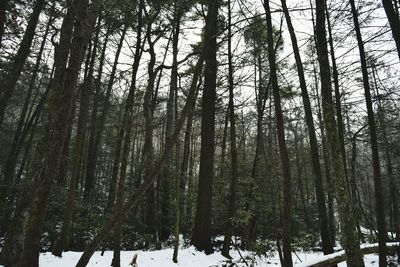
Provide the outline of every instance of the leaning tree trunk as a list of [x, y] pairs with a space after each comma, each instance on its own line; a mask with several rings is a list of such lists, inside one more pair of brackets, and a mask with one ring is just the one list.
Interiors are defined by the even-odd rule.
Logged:
[[307, 89], [303, 66], [297, 42], [297, 40], [288, 9], [286, 4], [286, 0], [281, 0], [283, 11], [284, 11], [290, 35], [298, 73], [304, 109], [306, 122], [308, 129], [309, 140], [310, 144], [312, 169], [314, 177], [315, 188], [318, 211], [322, 244], [322, 249], [325, 254], [333, 253], [333, 244], [329, 229], [328, 216], [326, 211], [325, 196], [319, 154], [318, 144], [316, 136], [311, 105]]
[[391, 0], [382, 0], [383, 5], [389, 22], [392, 32], [393, 37], [396, 44], [398, 55], [400, 61], [400, 19], [398, 13], [396, 13], [395, 9]]
[[[2, 125], [4, 117], [7, 104], [15, 89], [17, 82], [18, 81], [23, 69], [23, 67], [29, 54], [32, 41], [35, 35], [35, 31], [39, 20], [39, 16], [43, 8], [46, 1], [44, 0], [37, 0], [33, 8], [32, 14], [31, 14], [22, 40], [16, 55], [15, 55], [11, 69], [4, 81], [0, 82], [0, 86], [5, 89], [0, 93], [0, 130]], [[0, 19], [2, 16], [0, 13]]]
[[354, 0], [350, 0], [351, 7], [358, 45], [359, 49], [365, 97], [366, 102], [371, 146], [373, 170], [375, 193], [376, 216], [378, 231], [379, 253], [379, 267], [385, 267], [387, 264], [387, 260], [386, 239], [387, 235], [385, 221], [385, 208], [380, 165], [378, 144], [375, 121], [372, 103], [366, 58], [364, 47], [358, 20], [358, 15]]
[[[14, 215], [11, 221], [10, 227], [6, 236], [4, 246], [1, 252], [1, 263], [7, 266], [14, 266], [17, 262], [20, 256], [23, 244], [23, 237], [25, 230], [24, 226], [27, 218], [27, 211], [31, 202], [33, 193], [31, 188], [34, 182], [30, 180], [25, 180], [24, 184], [21, 191], [20, 196], [17, 201]], [[54, 54], [54, 76], [50, 81], [48, 92], [55, 90], [54, 88], [61, 88], [63, 87], [66, 70], [67, 61], [70, 49], [70, 45], [73, 26], [73, 13], [71, 8], [68, 8], [66, 15], [64, 17], [60, 32], [60, 37], [59, 44]], [[39, 151], [39, 154], [38, 158], [43, 158]], [[53, 98], [58, 94], [52, 93]]]
[[[4, 181], [0, 187], [0, 199], [1, 227], [0, 234], [4, 233], [8, 227], [8, 223], [11, 212], [11, 208], [15, 199], [15, 188], [14, 183], [15, 173], [15, 169], [17, 165], [19, 155], [22, 148], [22, 145], [25, 141], [26, 134], [30, 128], [26, 126], [27, 117], [29, 117], [28, 109], [32, 101], [32, 95], [34, 91], [39, 70], [42, 59], [42, 55], [44, 50], [51, 25], [54, 19], [54, 3], [48, 20], [43, 38], [41, 42], [39, 50], [31, 77], [30, 77], [28, 89], [25, 97], [24, 102], [17, 126], [5, 164], [3, 172], [4, 172], [3, 177]], [[7, 206], [3, 207], [3, 202]], [[34, 104], [30, 107], [32, 108]]]
[[[164, 150], [159, 159], [154, 166], [153, 171], [149, 176], [145, 177], [141, 185], [137, 189], [135, 193], [128, 198], [125, 205], [105, 224], [103, 226], [92, 240], [87, 246], [75, 267], [85, 267], [98, 246], [125, 218], [128, 212], [132, 209], [137, 206], [139, 202], [153, 183], [162, 170], [163, 166], [165, 165], [168, 153]], [[176, 142], [179, 134], [190, 110], [191, 104], [195, 99], [198, 79], [201, 74], [204, 57], [204, 52], [207, 48], [207, 44], [205, 44], [201, 55], [196, 65], [190, 89], [187, 97], [187, 101], [182, 111], [181, 116], [175, 128], [174, 134], [170, 140], [171, 148]]]
[[315, 31], [317, 44], [317, 55], [320, 68], [321, 91], [323, 116], [326, 129], [328, 144], [330, 152], [335, 179], [334, 183], [335, 189], [335, 195], [337, 203], [341, 230], [341, 243], [346, 252], [348, 265], [364, 267], [363, 256], [360, 249], [359, 239], [356, 230], [356, 224], [354, 210], [353, 210], [346, 179], [342, 156], [340, 148], [332, 99], [332, 88], [328, 55], [325, 24], [325, 1], [316, 1], [316, 26]]

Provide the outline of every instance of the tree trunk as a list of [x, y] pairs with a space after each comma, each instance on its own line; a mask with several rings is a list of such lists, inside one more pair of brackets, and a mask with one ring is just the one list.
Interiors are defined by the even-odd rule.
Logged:
[[[178, 262], [179, 242], [179, 238], [181, 218], [181, 204], [180, 206], [181, 198], [181, 174], [179, 166], [180, 158], [180, 143], [178, 138], [176, 143], [175, 150], [175, 178], [175, 220], [174, 239], [174, 243], [173, 262], [176, 263]], [[175, 90], [175, 125], [177, 124], [178, 112], [178, 89], [176, 85]], [[176, 29], [179, 30], [179, 28]]]
[[200, 163], [198, 193], [196, 213], [192, 238], [192, 244], [199, 250], [209, 254], [213, 252], [211, 241], [211, 217], [212, 189], [214, 173], [214, 155], [215, 115], [216, 85], [217, 63], [216, 58], [217, 44], [216, 40], [217, 32], [218, 0], [209, 0], [206, 27], [204, 36], [207, 48], [205, 56], [205, 79], [203, 92], [202, 107], [201, 142]]
[[[5, 79], [0, 84], [4, 89], [0, 95], [0, 130], [2, 125], [4, 117], [7, 104], [15, 89], [17, 82], [18, 81], [27, 58], [29, 56], [31, 44], [35, 34], [36, 27], [38, 23], [40, 14], [45, 4], [45, 0], [36, 0], [32, 13], [30, 16], [24, 35], [17, 52], [13, 60], [13, 63], [10, 71]], [[0, 20], [2, 16], [0, 13]], [[4, 8], [0, 8], [0, 10]]]
[[228, 215], [224, 240], [223, 244], [222, 253], [225, 257], [230, 258], [229, 252], [231, 239], [233, 232], [233, 220], [235, 215], [236, 205], [236, 192], [238, 172], [236, 140], [235, 116], [234, 97], [234, 80], [233, 78], [234, 72], [232, 60], [232, 45], [231, 12], [231, 2], [232, 1], [228, 0], [228, 78], [229, 100], [228, 107], [229, 111], [230, 133], [231, 164], [231, 173], [229, 189], [229, 194]]
[[8, 4], [8, 0], [4, 0], [0, 2], [0, 49], [2, 46], [2, 42], [5, 28], [6, 14], [6, 9]]
[[[0, 205], [2, 217], [1, 222], [2, 222], [0, 234], [5, 232], [8, 226], [7, 225], [11, 212], [10, 208], [13, 206], [15, 195], [15, 187], [14, 183], [15, 173], [15, 169], [17, 164], [18, 158], [27, 134], [30, 129], [26, 123], [29, 119], [28, 108], [32, 101], [31, 97], [34, 91], [38, 72], [42, 60], [42, 56], [49, 32], [50, 26], [54, 18], [54, 3], [51, 12], [39, 50], [29, 83], [28, 90], [24, 102], [17, 126], [4, 168], [3, 184], [1, 185], [0, 198]], [[8, 203], [6, 205], [8, 211], [4, 211], [3, 203]], [[29, 125], [31, 128], [32, 124]]]
[[[332, 76], [334, 83], [335, 101], [336, 115], [338, 132], [338, 136], [340, 148], [342, 155], [342, 159], [343, 161], [345, 174], [347, 183], [349, 184], [346, 155], [344, 132], [344, 122], [342, 114], [341, 93], [340, 94], [339, 81], [338, 72], [336, 63], [335, 52], [333, 41], [332, 31], [331, 27], [329, 14], [327, 6], [325, 6], [326, 15], [327, 19], [327, 25], [329, 41], [329, 45], [332, 65]], [[356, 223], [358, 224], [358, 220]]]
[[325, 254], [333, 253], [333, 244], [329, 229], [328, 216], [326, 211], [325, 196], [323, 185], [322, 174], [319, 156], [318, 145], [315, 130], [311, 105], [307, 89], [303, 66], [297, 42], [297, 40], [288, 9], [286, 4], [286, 0], [281, 0], [283, 11], [284, 11], [290, 35], [296, 63], [300, 84], [301, 92], [303, 103], [310, 144], [312, 168], [314, 179], [317, 203], [321, 237], [322, 243], [322, 249]]
[[[117, 151], [116, 156], [117, 162], [114, 161], [114, 170], [113, 175], [118, 176], [118, 168], [115, 174], [115, 169], [120, 166], [119, 179], [114, 177], [117, 184], [117, 195], [114, 210], [114, 214], [118, 214], [122, 210], [125, 193], [125, 183], [127, 164], [129, 153], [131, 134], [133, 115], [134, 98], [136, 90], [136, 79], [140, 61], [142, 48], [141, 43], [141, 37], [143, 22], [143, 18], [142, 14], [144, 7], [144, 1], [140, 0], [139, 4], [137, 29], [136, 44], [131, 82], [124, 110], [119, 136], [121, 139], [117, 141]], [[121, 235], [121, 225], [119, 224], [115, 226], [113, 238], [114, 244], [113, 258], [111, 265], [115, 267], [120, 267]], [[122, 154], [119, 152], [122, 145], [123, 141], [123, 147]]]
[[283, 114], [281, 104], [280, 89], [278, 83], [276, 60], [276, 52], [274, 46], [273, 31], [271, 15], [269, 4], [269, 0], [264, 0], [263, 4], [266, 13], [267, 33], [268, 57], [270, 72], [270, 77], [274, 101], [277, 132], [282, 169], [283, 183], [283, 196], [284, 200], [283, 205], [283, 234], [283, 257], [285, 267], [293, 266], [291, 247], [291, 225], [292, 217], [291, 213], [292, 205], [292, 187], [290, 165], [289, 157], [285, 139], [284, 122]]
[[[102, 86], [101, 85], [101, 80], [103, 72], [104, 63], [110, 31], [111, 31], [110, 26], [106, 33], [101, 55], [99, 62], [99, 67], [97, 77], [94, 86], [95, 86], [95, 90], [93, 98], [93, 106], [91, 116], [91, 123], [89, 135], [89, 139], [87, 156], [86, 163], [86, 169], [83, 198], [87, 201], [90, 200], [94, 189], [95, 183], [96, 166], [98, 154], [99, 146], [100, 142], [97, 138], [98, 134], [101, 135], [103, 127], [103, 123], [97, 120], [97, 116]], [[112, 79], [115, 74], [114, 66], [116, 67], [119, 55], [122, 45], [122, 41], [120, 40], [117, 50], [110, 79]], [[108, 102], [110, 91], [109, 93], [107, 89], [103, 111], [108, 106]], [[124, 40], [125, 35], [127, 27], [128, 26], [124, 26], [121, 35], [121, 39]]]
[[[51, 92], [50, 99], [51, 103], [48, 110], [49, 114], [56, 111], [56, 113], [48, 123], [46, 127], [49, 130], [42, 141], [49, 145], [43, 159], [44, 167], [42, 172], [35, 183], [38, 184], [38, 189], [34, 192], [33, 201], [27, 226], [26, 232], [24, 236], [24, 245], [18, 262], [15, 266], [22, 267], [38, 266], [38, 262], [40, 245], [40, 238], [46, 210], [51, 191], [58, 172], [61, 152], [68, 127], [70, 123], [70, 110], [75, 89], [82, 60], [82, 56], [94, 26], [100, 7], [100, 1], [93, 1], [89, 8], [87, 0], [78, 3], [78, 11], [75, 26], [73, 39], [71, 43], [71, 51], [68, 68], [65, 77], [65, 83], [62, 89], [62, 93], [58, 92], [55, 87]], [[88, 7], [87, 13], [85, 12]]]
[[[178, 68], [177, 64], [178, 48], [179, 35], [180, 31], [181, 14], [180, 7], [179, 8], [175, 2], [174, 7], [174, 17], [172, 23], [173, 27], [172, 54], [172, 62], [173, 66], [171, 70], [171, 76], [167, 107], [165, 135], [165, 139], [166, 145], [170, 139], [174, 126], [174, 101], [177, 97], [175, 94], [178, 84]], [[176, 176], [176, 171], [174, 171], [174, 163], [172, 149], [167, 147], [165, 149], [170, 152], [169, 158], [165, 167], [161, 178], [162, 188], [163, 188], [162, 193], [161, 216], [160, 221], [161, 226], [160, 233], [160, 240], [163, 241], [167, 240], [171, 233], [170, 228], [171, 225], [169, 212], [170, 208], [170, 202], [169, 198], [170, 192], [170, 181], [175, 174]], [[176, 198], [179, 198], [178, 193], [176, 193]]]
[[[23, 244], [23, 237], [25, 230], [23, 227], [27, 218], [27, 210], [32, 199], [31, 180], [27, 180], [22, 187], [22, 189], [16, 205], [15, 212], [10, 225], [12, 226], [6, 236], [4, 246], [1, 252], [1, 263], [7, 266], [15, 266], [20, 256]], [[55, 51], [54, 76], [50, 82], [48, 91], [50, 92], [55, 89], [51, 88], [61, 88], [63, 87], [68, 55], [70, 50], [70, 43], [73, 25], [73, 14], [71, 8], [68, 8], [67, 13], [64, 17], [60, 33], [60, 39], [59, 44]], [[41, 153], [36, 151], [39, 155], [38, 157], [42, 157]], [[53, 99], [55, 94], [53, 93]]]
[[398, 13], [396, 13], [395, 9], [392, 3], [392, 0], [382, 0], [383, 5], [389, 22], [392, 32], [393, 37], [396, 44], [398, 55], [400, 61], [400, 19]]
[[[136, 77], [142, 53], [143, 48], [141, 39], [143, 22], [141, 13], [138, 19], [138, 24], [137, 28], [136, 41], [136, 45], [134, 59], [132, 69], [132, 73], [131, 82], [127, 98], [125, 105], [125, 110], [131, 110], [133, 106], [134, 98], [134, 94], [136, 90]], [[110, 180], [109, 187], [109, 193], [107, 203], [107, 209], [110, 210], [114, 206], [115, 198], [115, 194], [121, 154], [121, 148], [125, 132], [123, 123], [121, 124], [117, 138], [115, 148], [113, 165], [112, 170], [112, 176]], [[108, 110], [108, 103], [107, 105], [107, 109], [104, 108], [100, 120], [102, 128], [103, 128], [106, 113], [104, 112]], [[108, 98], [111, 93], [112, 87], [111, 78], [110, 80], [107, 89]], [[98, 133], [96, 140], [100, 143], [101, 133]], [[139, 2], [139, 6], [143, 5], [142, 0]], [[115, 61], [114, 64], [113, 69], [116, 68]], [[114, 76], [111, 76], [112, 80], [114, 80]], [[121, 40], [120, 44], [123, 42]]]
[[83, 163], [83, 158], [85, 131], [87, 124], [90, 96], [93, 90], [93, 81], [94, 64], [97, 54], [97, 47], [99, 42], [99, 38], [101, 18], [99, 16], [92, 53], [88, 52], [87, 56], [90, 61], [88, 73], [86, 78], [80, 88], [80, 105], [78, 117], [77, 129], [73, 153], [74, 153], [72, 164], [72, 168], [68, 191], [68, 196], [61, 230], [59, 238], [56, 242], [52, 254], [61, 258], [63, 250], [68, 250], [70, 243], [71, 227], [75, 205], [75, 196], [82, 163]]
[[[144, 124], [145, 131], [144, 135], [143, 158], [142, 162], [144, 170], [144, 175], [145, 177], [149, 176], [152, 171], [154, 162], [153, 126], [153, 119], [152, 100], [154, 93], [154, 88], [156, 77], [156, 73], [154, 69], [156, 62], [156, 55], [154, 47], [157, 37], [153, 42], [152, 37], [152, 24], [157, 17], [160, 10], [156, 10], [150, 15], [146, 15], [146, 19], [148, 20], [146, 35], [147, 42], [149, 46], [148, 50], [150, 57], [147, 70], [148, 76], [147, 84], [145, 92], [143, 104]], [[156, 208], [156, 192], [154, 184], [153, 184], [147, 193], [146, 200], [146, 210], [145, 221], [147, 225], [147, 234], [157, 234], [157, 221], [155, 222], [158, 218]]]
[[358, 20], [358, 15], [354, 1], [355, 0], [350, 0], [351, 7], [353, 18], [357, 39], [359, 50], [365, 97], [367, 109], [371, 147], [375, 193], [376, 216], [378, 232], [379, 252], [379, 266], [383, 267], [387, 266], [387, 261], [386, 238], [387, 236], [385, 218], [385, 208], [380, 165], [378, 144], [375, 121], [370, 89], [366, 57], [362, 38]]
[[[390, 153], [390, 144], [388, 140], [388, 136], [387, 129], [381, 102], [381, 97], [379, 97], [379, 94], [377, 82], [377, 76], [376, 67], [373, 63], [372, 67], [372, 71], [376, 93], [378, 100], [379, 115], [378, 117], [382, 131], [382, 135], [385, 149], [384, 154], [386, 159], [387, 171], [388, 179], [390, 187], [390, 194], [392, 214], [394, 227], [394, 231], [396, 234], [396, 241], [399, 242], [400, 240], [400, 233], [399, 202], [398, 204], [399, 198], [398, 185], [394, 177], [393, 169], [393, 165]], [[400, 265], [400, 245], [397, 249], [397, 261]]]
[[358, 237], [356, 230], [356, 225], [355, 216], [350, 199], [348, 185], [346, 179], [342, 156], [339, 143], [332, 99], [332, 88], [328, 55], [325, 24], [325, 1], [316, 1], [316, 26], [315, 30], [317, 45], [317, 54], [320, 67], [321, 90], [323, 115], [332, 162], [332, 168], [335, 178], [335, 196], [337, 201], [341, 230], [341, 243], [346, 252], [348, 265], [364, 267], [363, 257], [360, 249]]

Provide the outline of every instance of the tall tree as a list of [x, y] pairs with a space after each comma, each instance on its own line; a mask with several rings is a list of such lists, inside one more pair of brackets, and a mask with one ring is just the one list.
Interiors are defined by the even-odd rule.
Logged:
[[40, 245], [40, 238], [44, 221], [45, 214], [53, 183], [56, 178], [62, 147], [70, 121], [69, 116], [73, 97], [78, 78], [83, 53], [88, 42], [100, 9], [100, 1], [93, 1], [89, 6], [86, 0], [77, 2], [79, 11], [76, 15], [75, 27], [71, 44], [71, 52], [68, 67], [66, 71], [65, 81], [61, 94], [56, 93], [56, 87], [52, 93], [56, 95], [51, 98], [52, 109], [47, 112], [52, 112], [57, 111], [55, 119], [49, 121], [47, 128], [51, 136], [46, 136], [43, 142], [49, 144], [43, 160], [45, 167], [35, 182], [39, 185], [33, 196], [33, 203], [31, 208], [26, 231], [24, 238], [24, 243], [20, 258], [16, 266], [38, 266], [38, 262]]
[[227, 225], [222, 251], [221, 253], [226, 257], [230, 258], [229, 252], [231, 239], [233, 232], [233, 222], [235, 214], [236, 206], [238, 171], [236, 139], [235, 113], [234, 98], [234, 72], [232, 58], [232, 21], [231, 2], [232, 1], [228, 0], [228, 66], [228, 81], [229, 99], [228, 108], [229, 112], [230, 132], [231, 172], [230, 182], [229, 187], [229, 197], [228, 212]]
[[264, 0], [263, 4], [266, 13], [267, 35], [268, 53], [268, 57], [270, 72], [270, 77], [274, 102], [276, 122], [278, 142], [281, 161], [282, 165], [283, 187], [283, 215], [282, 219], [283, 227], [282, 231], [283, 243], [283, 265], [286, 267], [293, 266], [291, 246], [292, 238], [291, 234], [292, 218], [291, 209], [292, 211], [292, 186], [290, 164], [288, 152], [285, 137], [283, 112], [282, 111], [280, 91], [278, 80], [276, 62], [276, 52], [274, 44], [272, 21], [269, 0]]
[[386, 235], [387, 236], [385, 220], [385, 204], [382, 183], [379, 154], [378, 143], [374, 113], [371, 96], [371, 92], [368, 74], [368, 71], [364, 45], [358, 20], [358, 14], [354, 0], [350, 0], [351, 10], [358, 44], [361, 66], [363, 81], [364, 91], [366, 103], [369, 129], [371, 146], [375, 192], [376, 217], [378, 230], [379, 254], [379, 266], [383, 267], [387, 265]]
[[333, 253], [333, 243], [330, 235], [327, 211], [326, 212], [325, 195], [323, 185], [322, 173], [320, 164], [318, 144], [316, 136], [312, 110], [304, 73], [303, 65], [299, 49], [295, 32], [288, 9], [286, 4], [286, 0], [281, 0], [282, 6], [286, 19], [291, 40], [299, 78], [300, 86], [304, 109], [306, 122], [308, 128], [308, 132], [311, 152], [312, 164], [312, 168], [315, 184], [315, 188], [318, 210], [322, 247], [324, 254], [328, 254]]
[[217, 37], [217, 26], [218, 8], [219, 0], [208, 0], [208, 6], [207, 21], [205, 31], [205, 40], [207, 48], [205, 56], [205, 65], [204, 84], [202, 102], [201, 142], [200, 163], [198, 191], [196, 214], [192, 238], [192, 242], [195, 247], [201, 251], [205, 251], [208, 255], [213, 252], [211, 241], [211, 217], [212, 189], [214, 173], [214, 153], [215, 117], [216, 85], [217, 63], [216, 59], [217, 45], [216, 39]]
[[[122, 210], [125, 193], [125, 183], [128, 159], [130, 144], [133, 119], [133, 112], [134, 98], [136, 91], [136, 80], [141, 57], [142, 45], [142, 39], [141, 41], [143, 23], [144, 23], [143, 17], [144, 1], [140, 0], [138, 9], [136, 45], [130, 85], [127, 99], [125, 104], [123, 116], [118, 138], [116, 152], [113, 169], [115, 171], [115, 168], [119, 168], [119, 178], [115, 177], [115, 182], [114, 187], [117, 186], [117, 193], [115, 201], [114, 212], [116, 214]], [[121, 235], [121, 225], [117, 225], [114, 230], [113, 236], [114, 246], [113, 257], [111, 265], [115, 267], [120, 267]], [[114, 175], [118, 176], [118, 169], [113, 174]], [[120, 150], [122, 145], [122, 151]]]
[[[182, 15], [182, 7], [175, 3], [174, 2], [172, 25], [173, 25], [172, 34], [172, 62], [171, 77], [167, 102], [166, 119], [165, 139], [166, 145], [171, 137], [174, 126], [174, 103], [177, 96], [175, 95], [178, 85], [178, 64], [177, 66], [179, 49], [178, 45]], [[167, 147], [166, 148], [170, 153], [169, 158], [163, 172], [162, 181], [161, 181], [163, 190], [162, 193], [162, 202], [160, 224], [161, 224], [160, 235], [160, 240], [167, 240], [170, 234], [170, 218], [169, 214], [170, 206], [169, 208], [170, 180], [176, 172], [174, 166], [173, 151]]]
[[[21, 231], [26, 220], [26, 210], [28, 209], [32, 199], [31, 182], [33, 185], [33, 181], [27, 179], [24, 184], [20, 194], [19, 194], [11, 224], [5, 239], [5, 243], [1, 253], [0, 259], [2, 264], [13, 266], [18, 262], [23, 245], [23, 231]], [[64, 85], [68, 57], [70, 52], [74, 15], [72, 11], [72, 7], [68, 4], [68, 8], [63, 20], [60, 32], [60, 39], [54, 54], [54, 75], [49, 84], [49, 102], [56, 111], [58, 107], [57, 96], [60, 97], [56, 91], [62, 89]], [[71, 112], [68, 110], [60, 110], [60, 114], [67, 115], [65, 114]], [[38, 158], [43, 156], [39, 153], [45, 153], [39, 151]], [[46, 136], [43, 146], [48, 141]], [[47, 107], [46, 112], [51, 108]], [[52, 168], [59, 168], [57, 165]], [[56, 163], [53, 160], [52, 163]], [[66, 95], [70, 97], [67, 93]], [[57, 141], [62, 142], [62, 140]]]
[[75, 141], [74, 146], [74, 155], [72, 163], [72, 168], [68, 191], [68, 197], [64, 214], [60, 235], [53, 249], [52, 253], [56, 256], [61, 256], [63, 251], [69, 248], [72, 220], [75, 207], [75, 198], [79, 176], [81, 172], [83, 157], [85, 133], [89, 108], [90, 95], [92, 94], [93, 86], [94, 63], [97, 56], [97, 49], [98, 49], [101, 18], [99, 17], [92, 52], [88, 50], [87, 56], [89, 60], [88, 72], [83, 83], [80, 87], [80, 103]]
[[360, 248], [358, 236], [356, 230], [356, 224], [354, 211], [353, 211], [346, 179], [342, 156], [340, 149], [332, 98], [332, 89], [326, 37], [325, 20], [325, 0], [318, 0], [316, 3], [316, 25], [315, 29], [317, 50], [317, 54], [320, 70], [322, 105], [323, 117], [326, 130], [329, 149], [333, 168], [336, 201], [337, 201], [340, 224], [341, 236], [341, 243], [346, 252], [348, 265], [353, 266], [364, 266], [363, 257]]
[[[16, 168], [21, 149], [23, 148], [23, 144], [32, 125], [29, 121], [29, 111], [34, 105], [30, 102], [34, 102], [32, 98], [35, 93], [37, 79], [40, 67], [43, 62], [42, 58], [47, 40], [50, 30], [50, 26], [54, 20], [54, 16], [55, 2], [53, 5], [50, 14], [36, 59], [36, 60], [29, 83], [28, 89], [25, 97], [23, 106], [11, 145], [3, 171], [4, 172], [3, 177], [4, 181], [1, 187], [0, 195], [0, 203], [4, 203], [8, 208], [2, 205], [0, 206], [4, 220], [1, 221], [5, 223], [2, 228], [5, 231], [7, 227], [6, 222], [8, 222], [11, 209], [15, 196], [15, 191], [11, 189], [15, 178], [15, 168]], [[37, 108], [40, 109], [42, 105], [38, 105]], [[6, 210], [2, 209], [6, 208]]]

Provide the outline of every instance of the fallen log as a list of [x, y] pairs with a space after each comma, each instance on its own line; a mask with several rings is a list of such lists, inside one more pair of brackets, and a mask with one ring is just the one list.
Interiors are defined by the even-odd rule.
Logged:
[[[310, 262], [301, 264], [301, 266], [306, 267], [318, 267], [329, 266], [337, 264], [346, 260], [348, 258], [347, 257], [344, 250], [337, 252], [331, 254], [325, 255], [320, 258]], [[361, 245], [361, 250], [364, 256], [365, 255], [374, 253], [378, 253], [379, 248], [378, 243], [373, 243], [375, 244], [369, 244]], [[394, 243], [388, 243], [386, 244], [388, 251], [392, 251], [397, 247], [400, 245], [400, 243], [396, 242]]]

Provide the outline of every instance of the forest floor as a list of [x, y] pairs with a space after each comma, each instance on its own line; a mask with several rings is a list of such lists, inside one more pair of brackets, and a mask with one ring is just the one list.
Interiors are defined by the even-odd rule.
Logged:
[[[261, 257], [255, 256], [253, 252], [239, 251], [231, 251], [234, 265], [229, 265], [224, 257], [218, 251], [210, 255], [206, 255], [202, 252], [196, 251], [194, 247], [179, 249], [178, 263], [173, 263], [172, 260], [173, 249], [166, 249], [155, 251], [121, 251], [121, 267], [128, 267], [134, 254], [138, 253], [138, 258], [137, 262], [139, 267], [175, 267], [179, 266], [190, 267], [215, 267], [234, 266], [238, 267], [253, 266], [280, 266], [278, 257], [276, 254], [269, 257]], [[82, 252], [64, 252], [62, 258], [53, 256], [49, 251], [45, 253], [41, 253], [39, 263], [39, 267], [74, 267]], [[293, 258], [295, 266], [307, 266], [309, 262], [314, 262], [323, 257], [322, 253], [314, 252], [300, 252], [293, 254]], [[101, 267], [110, 266], [113, 251], [106, 251], [103, 257], [100, 251], [96, 251], [90, 261], [87, 267]], [[369, 266], [378, 266], [378, 255], [372, 254], [364, 257], [366, 267]], [[346, 263], [341, 263], [338, 267], [345, 267]]]

